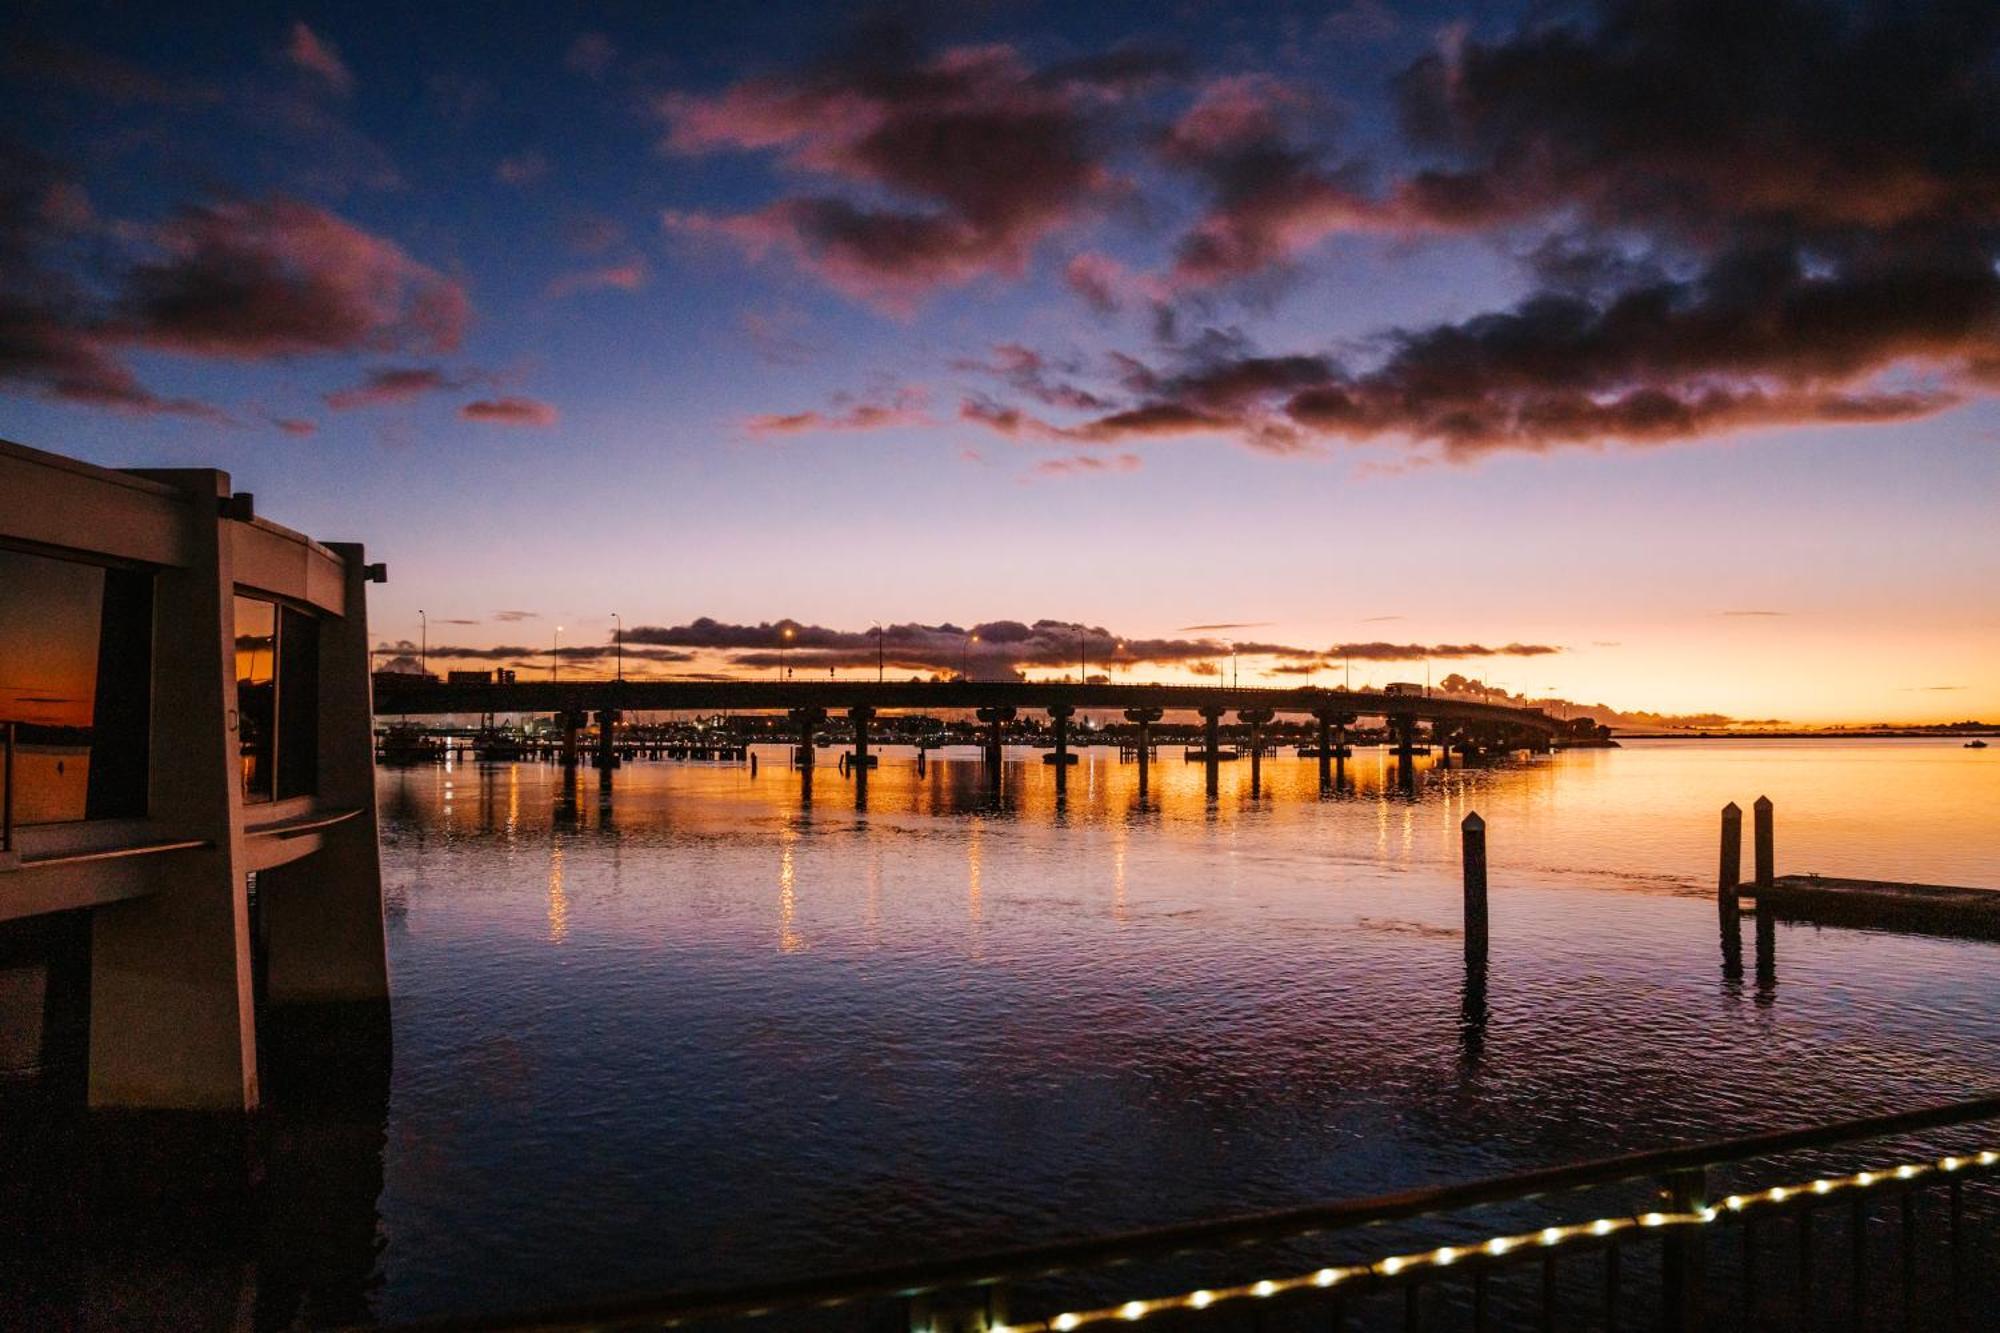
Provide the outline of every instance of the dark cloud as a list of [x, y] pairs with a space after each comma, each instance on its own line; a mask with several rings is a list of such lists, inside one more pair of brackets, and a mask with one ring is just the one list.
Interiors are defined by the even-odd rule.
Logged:
[[436, 367], [382, 367], [369, 371], [358, 385], [324, 395], [324, 401], [331, 409], [342, 410], [385, 405], [406, 401], [431, 393], [459, 389], [472, 381], [472, 376], [453, 376]]
[[[426, 651], [428, 658], [438, 661], [471, 661], [508, 662], [531, 666], [538, 661], [545, 666], [552, 656], [561, 661], [593, 662], [615, 658], [619, 651], [615, 645], [608, 643], [532, 647], [518, 645], [476, 646], [442, 644], [430, 645]], [[693, 659], [692, 653], [652, 647], [635, 647], [628, 636], [622, 655], [629, 660], [653, 662], [685, 662]], [[420, 645], [408, 640], [378, 643], [376, 653], [417, 653]], [[472, 623], [439, 621], [439, 623]]]
[[552, 427], [560, 417], [554, 405], [535, 399], [513, 396], [492, 399], [469, 402], [460, 408], [458, 414], [461, 419], [469, 421], [527, 427]]
[[1188, 633], [1201, 633], [1266, 627], [1273, 622], [1221, 622], [1209, 624], [1202, 624], [1179, 627], [1179, 632]]
[[731, 151], [776, 153], [788, 172], [844, 186], [847, 192], [790, 194], [758, 210], [736, 214], [670, 213], [663, 220], [674, 232], [721, 237], [756, 255], [778, 248], [838, 290], [878, 304], [905, 309], [930, 291], [992, 274], [1019, 275], [1038, 244], [1098, 211], [1123, 190], [1102, 145], [1104, 111], [1130, 92], [1171, 74], [1171, 62], [1143, 53], [1119, 53], [1037, 70], [1011, 46], [991, 45], [923, 53], [907, 32], [882, 27], [841, 58], [790, 73], [747, 79], [713, 95], [671, 94], [658, 100], [667, 151], [686, 155]]
[[523, 610], [498, 610], [493, 613], [493, 618], [498, 621], [511, 623], [540, 618], [540, 613]]
[[1720, 612], [1723, 617], [1781, 617], [1790, 614], [1779, 610], [1747, 609], [1748, 610], [1727, 610]]
[[[1415, 165], [1381, 183], [1331, 149], [1328, 114], [1297, 88], [1261, 74], [1212, 81], [1160, 141], [1160, 156], [1206, 183], [1209, 204], [1179, 248], [1168, 292], [1281, 273], [1331, 232], [1487, 231], [1498, 239], [1540, 233], [1523, 258], [1533, 289], [1513, 305], [1444, 324], [1389, 330], [1355, 353], [1272, 356], [1221, 344], [1181, 349], [1172, 373], [1132, 360], [1139, 372], [1071, 386], [1112, 404], [1076, 417], [1031, 415], [1049, 402], [1017, 386], [967, 401], [960, 418], [1014, 438], [1101, 445], [1174, 436], [1225, 435], [1280, 453], [1338, 440], [1416, 445], [1451, 460], [1496, 449], [1677, 441], [1761, 429], [1915, 421], [2000, 386], [2000, 9], [1981, 3], [1820, 5], [1788, 0], [1753, 8], [1712, 0], [1602, 0], [1487, 41], [1456, 32], [1396, 80], [1404, 155]], [[1078, 290], [1100, 307], [1115, 303], [1114, 284], [1088, 274]], [[1166, 335], [1187, 315], [1167, 304]]]
[[[1167, 665], [1199, 670], [1200, 664], [1230, 654], [1324, 668], [1346, 658], [1384, 661], [1550, 655], [1561, 649], [1536, 644], [1345, 644], [1323, 649], [1266, 641], [1231, 641], [1214, 637], [1154, 638], [1115, 635], [1104, 628], [1044, 618], [1035, 622], [993, 621], [973, 625], [900, 623], [881, 629], [881, 658], [890, 669], [954, 674], [968, 667], [977, 677], [1006, 678], [1030, 668], [1066, 668], [1086, 659], [1092, 668]], [[784, 620], [748, 625], [703, 618], [678, 626], [631, 626], [624, 641], [722, 654], [736, 666], [753, 670], [787, 665], [802, 670], [875, 665], [877, 650], [876, 630], [848, 631]]]

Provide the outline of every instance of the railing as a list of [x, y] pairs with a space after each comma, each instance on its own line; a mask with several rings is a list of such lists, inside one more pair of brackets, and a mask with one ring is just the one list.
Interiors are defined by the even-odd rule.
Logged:
[[[475, 1321], [481, 1328], [669, 1327], [789, 1316], [821, 1324], [844, 1310], [861, 1326], [881, 1328], [892, 1311], [899, 1326], [928, 1333], [1062, 1333], [1173, 1316], [1171, 1323], [1239, 1314], [1257, 1327], [1342, 1327], [1357, 1314], [1366, 1326], [1423, 1327], [1434, 1314], [1474, 1327], [1555, 1327], [1558, 1313], [1583, 1315], [1582, 1327], [1615, 1328], [1623, 1318], [1679, 1330], [1707, 1327], [1718, 1311], [1749, 1327], [1822, 1323], [1841, 1313], [1850, 1327], [1940, 1327], [1966, 1315], [1970, 1277], [1991, 1282], [1988, 1266], [1973, 1262], [1985, 1213], [1968, 1207], [1969, 1186], [2000, 1169], [2000, 1151], [1974, 1147], [1943, 1156], [1907, 1152], [1901, 1160], [1710, 1195], [1711, 1173], [1806, 1154], [2000, 1119], [2000, 1095], [1915, 1111], [1608, 1158], [1363, 1200], [1335, 1202], [949, 1260], [753, 1287], [638, 1298]], [[1422, 1219], [1435, 1239], [1454, 1213], [1491, 1207], [1544, 1210], [1534, 1225], [1486, 1230], [1422, 1248], [1361, 1254], [1354, 1232]], [[1625, 1189], [1644, 1181], [1651, 1197], [1636, 1210], [1597, 1209], [1553, 1217], [1547, 1196]], [[1816, 1246], [1817, 1218], [1845, 1204], [1844, 1249], [1830, 1258]], [[1942, 1242], [1926, 1248], [1920, 1198], [1942, 1190], [1944, 1207]], [[1308, 1249], [1343, 1242], [1356, 1253], [1306, 1262]], [[1228, 1254], [1253, 1245], [1282, 1251], [1247, 1263]], [[1758, 1302], [1780, 1290], [1787, 1305], [1775, 1322]], [[1946, 1272], [1924, 1282], [1925, 1255], [1942, 1259]], [[1789, 1281], [1770, 1281], [1778, 1257], [1793, 1267]], [[1886, 1264], [1894, 1279], [1878, 1288], [1871, 1281]], [[1597, 1256], [1594, 1273], [1576, 1272], [1586, 1256]], [[1193, 1268], [1210, 1280], [1199, 1286], [1185, 1276]], [[1735, 1250], [1716, 1241], [1733, 1227]]]

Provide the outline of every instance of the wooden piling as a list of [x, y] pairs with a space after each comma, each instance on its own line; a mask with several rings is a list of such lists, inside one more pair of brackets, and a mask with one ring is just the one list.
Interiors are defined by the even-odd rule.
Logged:
[[1465, 955], [1468, 966], [1484, 967], [1488, 951], [1487, 873], [1485, 830], [1484, 820], [1475, 812], [1467, 815], [1461, 825], [1463, 884], [1464, 939]]
[[1774, 877], [1774, 853], [1773, 804], [1767, 796], [1760, 796], [1754, 804], [1754, 841], [1755, 883], [1759, 890], [1767, 889], [1772, 885]]
[[1733, 912], [1738, 909], [1741, 871], [1742, 833], [1742, 811], [1734, 802], [1730, 802], [1721, 811], [1721, 841], [1717, 892], [1719, 905]]

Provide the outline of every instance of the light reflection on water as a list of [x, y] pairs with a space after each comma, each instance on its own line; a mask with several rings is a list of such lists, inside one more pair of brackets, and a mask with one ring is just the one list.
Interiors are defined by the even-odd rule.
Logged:
[[[1778, 869], [2000, 886], [2000, 770], [1988, 756], [1937, 742], [1666, 742], [1422, 777], [1406, 797], [1381, 751], [1357, 751], [1350, 792], [1322, 801], [1313, 761], [1266, 760], [1256, 796], [1247, 760], [1224, 766], [1218, 798], [1204, 798], [1201, 769], [1163, 746], [1146, 801], [1113, 750], [1086, 751], [1059, 803], [1052, 768], [1012, 751], [997, 800], [971, 748], [916, 766], [892, 748], [861, 791], [824, 750], [808, 796], [776, 747], [759, 766], [634, 764], [603, 781], [538, 765], [381, 774], [396, 1044], [382, 1198], [381, 1314], [396, 1317], [547, 1302], [639, 1287], [756, 1279], [1459, 1179], [1538, 1163], [1949, 1098], [1989, 1085], [2000, 1053], [2000, 946], [1780, 926], [1776, 991], [1722, 977], [1711, 896], [1717, 809], [1768, 793], [1778, 805]], [[1483, 1007], [1462, 985], [1456, 824], [1472, 808], [1489, 821], [1492, 965]]]

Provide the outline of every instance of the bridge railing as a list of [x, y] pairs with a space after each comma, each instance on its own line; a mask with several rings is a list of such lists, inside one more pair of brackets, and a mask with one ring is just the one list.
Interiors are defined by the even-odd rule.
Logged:
[[1746, 1327], [1816, 1326], [1838, 1309], [1853, 1327], [1947, 1327], [2000, 1294], [2000, 1275], [1988, 1260], [1996, 1212], [2000, 1094], [1925, 1109], [1556, 1166], [1472, 1182], [836, 1276], [705, 1292], [676, 1293], [478, 1319], [476, 1327], [554, 1329], [728, 1325], [885, 1327], [890, 1320], [914, 1333], [1062, 1333], [1142, 1322], [1239, 1321], [1246, 1327], [1382, 1325], [1418, 1328], [1435, 1319], [1455, 1327], [1616, 1326], [1621, 1322], [1697, 1330], [1725, 1312]]

